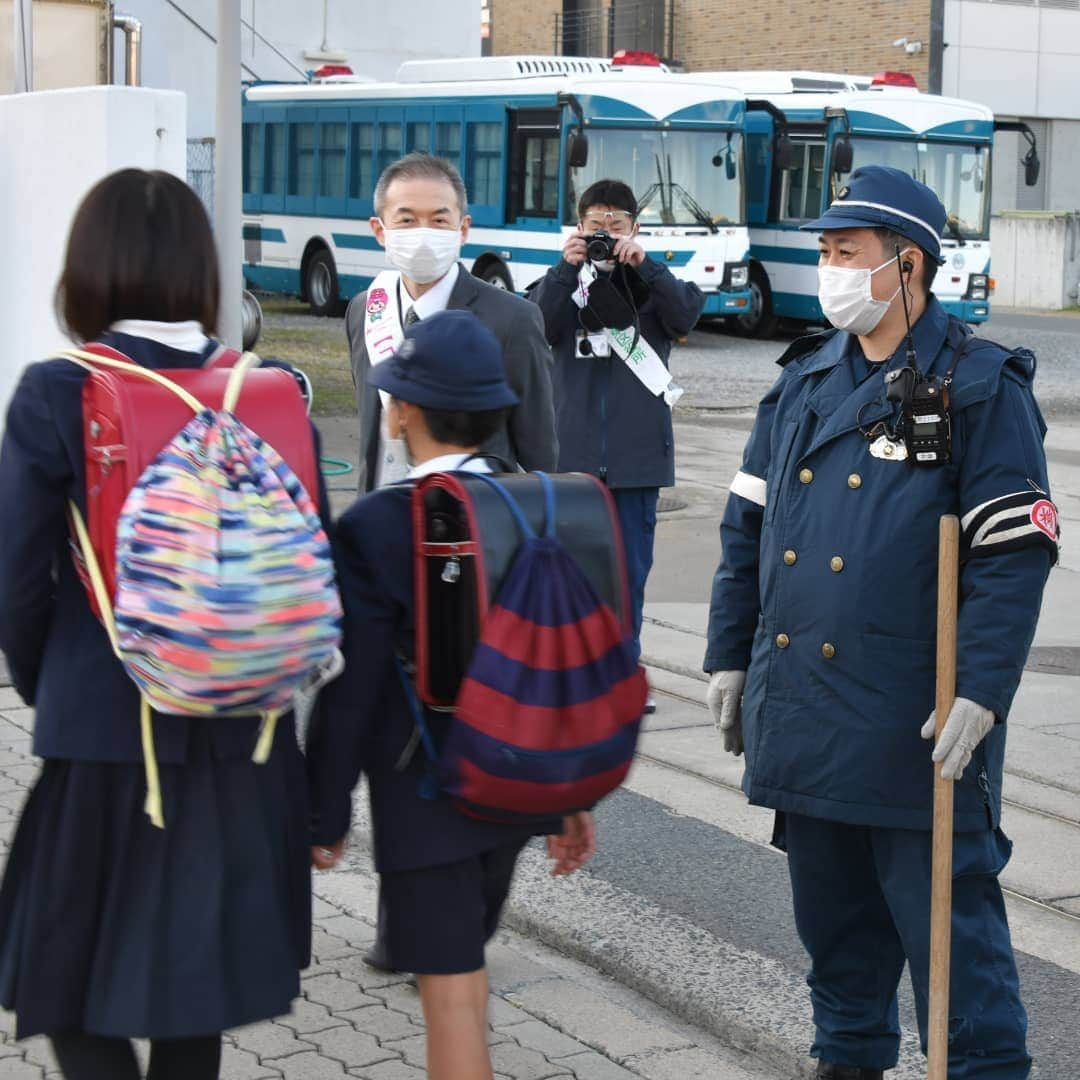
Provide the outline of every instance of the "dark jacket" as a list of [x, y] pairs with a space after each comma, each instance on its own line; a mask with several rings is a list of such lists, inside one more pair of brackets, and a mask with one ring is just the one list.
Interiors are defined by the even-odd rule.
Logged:
[[[418, 747], [407, 768], [395, 769], [413, 734], [414, 722], [395, 663], [395, 654], [410, 662], [414, 651], [411, 483], [386, 487], [359, 499], [337, 522], [335, 541], [338, 575], [344, 610], [345, 672], [322, 692], [309, 728], [306, 746], [314, 844], [333, 844], [348, 833], [351, 820], [351, 793], [362, 771], [368, 776], [373, 822], [375, 864], [381, 873], [449, 863], [503, 845], [514, 838], [560, 828], [554, 821], [549, 829], [501, 825], [464, 816], [446, 798], [423, 799], [418, 792], [427, 765], [423, 749]], [[446, 717], [429, 713], [429, 723], [437, 740]]]
[[[652, 395], [619, 357], [576, 359], [576, 333], [579, 328], [578, 309], [571, 296], [578, 282], [578, 269], [561, 259], [527, 293], [543, 312], [546, 336], [555, 358], [555, 394], [560, 472], [581, 471], [603, 478], [610, 487], [660, 487], [674, 485], [674, 453], [671, 409], [660, 396]], [[697, 285], [678, 279], [663, 265], [647, 257], [637, 272], [651, 292], [639, 311], [642, 335], [667, 365], [672, 339], [686, 335], [698, 320], [705, 300]]]
[[[31, 365], [24, 373], [10, 403], [0, 457], [0, 502], [5, 520], [0, 533], [0, 648], [6, 656], [17, 692], [35, 708], [34, 753], [41, 757], [104, 762], [141, 762], [138, 691], [111, 650], [105, 630], [94, 616], [72, 560], [66, 516], [68, 499], [73, 497], [85, 517], [86, 509], [81, 388], [87, 373], [68, 360], [54, 359]], [[117, 334], [101, 339], [137, 362], [161, 370], [201, 366], [217, 346], [209, 346], [203, 355], [178, 351], [141, 338]], [[190, 723], [184, 716], [154, 715], [155, 757], [164, 764], [185, 762]], [[230, 719], [213, 727], [214, 753], [219, 757], [250, 756], [259, 721], [255, 717]], [[328, 506], [325, 491], [320, 491], [320, 506]]]
[[[954, 513], [962, 522], [956, 693], [993, 711], [999, 722], [979, 745], [955, 788], [957, 831], [973, 831], [998, 825], [1007, 717], [1035, 630], [1044, 584], [1056, 549], [1043, 442], [1045, 428], [1032, 392], [1034, 358], [972, 337], [932, 299], [912, 332], [921, 368], [942, 377], [956, 363], [950, 394], [953, 431], [951, 464], [927, 468], [871, 455], [865, 431], [894, 416], [897, 407], [886, 400], [883, 371], [868, 373], [857, 339], [838, 331], [797, 342], [788, 350], [782, 375], [761, 403], [720, 527], [724, 554], [713, 583], [705, 669], [749, 669], [742, 703], [746, 766], [743, 786], [751, 802], [781, 810], [854, 824], [927, 830], [931, 823], [933, 768], [920, 730], [934, 706], [938, 535], [940, 516]], [[903, 365], [903, 345], [886, 367]]]
[[[459, 263], [459, 271], [448, 301], [448, 309], [470, 309], [493, 333], [502, 347], [507, 380], [520, 401], [511, 411], [506, 428], [483, 446], [486, 451], [527, 470], [555, 471], [558, 457], [553, 401], [551, 352], [544, 339], [543, 327], [533, 308], [520, 297], [482, 282]], [[345, 324], [358, 409], [360, 454], [357, 486], [362, 493], [373, 489], [381, 411], [378, 392], [366, 383], [370, 366], [364, 335], [367, 291], [356, 295], [347, 307]]]

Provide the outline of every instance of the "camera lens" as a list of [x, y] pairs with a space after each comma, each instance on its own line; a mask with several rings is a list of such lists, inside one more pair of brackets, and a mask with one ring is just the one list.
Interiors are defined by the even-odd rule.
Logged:
[[611, 261], [614, 257], [614, 240], [607, 232], [601, 231], [596, 233], [588, 240], [586, 250], [589, 261], [594, 262], [600, 262]]

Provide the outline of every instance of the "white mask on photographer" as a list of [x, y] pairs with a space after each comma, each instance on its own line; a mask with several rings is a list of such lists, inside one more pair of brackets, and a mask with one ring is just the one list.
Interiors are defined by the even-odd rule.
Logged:
[[384, 226], [384, 242], [388, 262], [409, 279], [419, 284], [427, 284], [438, 280], [444, 276], [460, 256], [461, 244], [461, 232], [456, 229], [435, 229], [423, 227], [389, 229]]
[[895, 263], [895, 258], [891, 258], [876, 268], [818, 267], [819, 281], [818, 298], [825, 316], [833, 326], [859, 336], [870, 334], [880, 322], [900, 291], [900, 287], [886, 300], [875, 299], [872, 294], [872, 276], [885, 267]]

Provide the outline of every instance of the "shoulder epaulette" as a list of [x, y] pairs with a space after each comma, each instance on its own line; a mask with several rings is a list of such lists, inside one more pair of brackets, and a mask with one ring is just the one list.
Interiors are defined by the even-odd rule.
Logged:
[[804, 336], [793, 341], [779, 358], [777, 362], [780, 366], [785, 366], [791, 362], [799, 359], [817, 350], [837, 333], [836, 327]]

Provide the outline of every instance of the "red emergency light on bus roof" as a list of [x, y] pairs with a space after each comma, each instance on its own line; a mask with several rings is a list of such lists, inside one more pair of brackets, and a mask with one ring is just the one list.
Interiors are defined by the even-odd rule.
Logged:
[[612, 60], [612, 66], [638, 66], [661, 67], [660, 58], [654, 53], [642, 50], [632, 50], [620, 49], [614, 53]]
[[917, 83], [914, 76], [908, 72], [888, 71], [881, 71], [874, 75], [870, 86], [882, 86], [903, 87], [917, 89]]
[[326, 64], [315, 70], [313, 78], [317, 80], [330, 78], [336, 76], [354, 76], [352, 68], [347, 65], [337, 64]]

